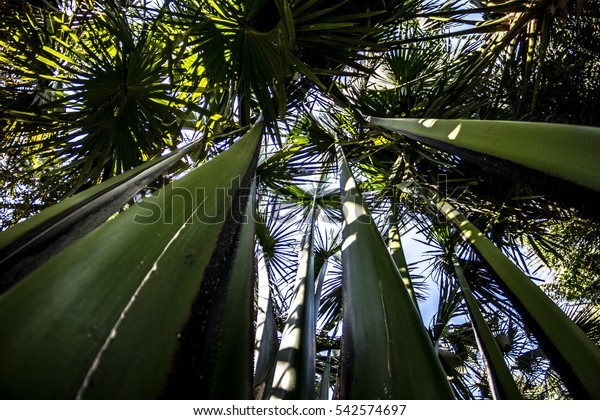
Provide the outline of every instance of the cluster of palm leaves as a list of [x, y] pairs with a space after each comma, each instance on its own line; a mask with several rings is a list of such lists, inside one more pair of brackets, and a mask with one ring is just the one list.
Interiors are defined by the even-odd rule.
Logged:
[[[597, 208], [600, 186], [597, 170], [600, 142], [594, 98], [598, 96], [597, 2], [526, 1], [484, 2], [289, 0], [89, 0], [24, 2], [12, 0], [0, 7], [3, 25], [0, 35], [1, 216], [0, 264], [0, 396], [12, 398], [331, 398], [600, 398], [600, 314], [597, 287]], [[539, 277], [552, 278], [552, 270], [585, 266], [585, 292], [568, 294], [563, 286], [547, 288], [553, 300], [538, 286]], [[576, 76], [582, 83], [570, 106], [564, 107], [554, 86]], [[566, 256], [575, 243], [587, 253], [572, 266]], [[564, 225], [587, 228], [585, 237], [578, 229], [563, 235]], [[562, 68], [552, 61], [560, 57], [575, 64]]]

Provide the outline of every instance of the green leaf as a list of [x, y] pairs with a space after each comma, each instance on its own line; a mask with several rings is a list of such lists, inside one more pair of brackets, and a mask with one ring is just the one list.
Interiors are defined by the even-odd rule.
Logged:
[[[283, 18], [288, 36], [291, 42], [294, 43], [296, 38], [295, 29], [296, 23], [295, 25], [293, 13], [290, 6], [289, 1], [283, 0], [283, 14], [279, 13]], [[278, 7], [280, 7], [278, 1]]]
[[595, 213], [593, 206], [588, 203], [592, 200], [588, 194], [598, 197], [600, 190], [600, 172], [597, 168], [600, 155], [600, 128], [583, 126], [530, 122], [503, 121], [460, 120], [380, 118], [371, 117], [371, 122], [375, 125], [402, 133], [409, 137], [462, 156], [492, 170], [533, 185], [546, 193], [577, 203], [583, 208]]
[[340, 398], [347, 399], [452, 399], [452, 393], [433, 346], [392, 258], [366, 207], [341, 149], [338, 144], [338, 161], [340, 168], [344, 222], [342, 251], [343, 263], [343, 293], [344, 315], [340, 387]]
[[59, 52], [54, 49], [47, 46], [43, 46], [42, 49], [47, 52], [53, 55], [63, 61], [73, 66], [78, 67], [78, 63], [77, 63], [70, 58]]
[[262, 127], [260, 122], [228, 150], [162, 190], [160, 194], [132, 207], [63, 251], [6, 292], [0, 299], [0, 394], [6, 398], [46, 399], [51, 398], [199, 398], [216, 393], [212, 390], [215, 357], [224, 306], [227, 299], [231, 267], [235, 257], [236, 241], [251, 179], [254, 174]]
[[4, 291], [71, 243], [97, 227], [119, 210], [133, 197], [150, 182], [181, 159], [193, 145], [184, 149], [173, 152], [169, 155], [153, 159], [135, 168], [88, 189], [46, 209], [0, 234], [0, 270], [4, 272], [0, 284], [0, 292]]
[[600, 128], [583, 126], [529, 122], [504, 121], [459, 120], [413, 119], [387, 119], [372, 117], [371, 122], [376, 125], [406, 134], [407, 136], [419, 139], [430, 139], [502, 159], [584, 186], [593, 190], [600, 191], [600, 173], [597, 169], [600, 152]]
[[231, 271], [231, 277], [225, 303], [222, 312], [222, 319], [218, 326], [218, 331], [215, 341], [214, 355], [213, 382], [209, 387], [211, 392], [207, 397], [214, 399], [251, 399], [253, 387], [253, 367], [252, 363], [253, 347], [254, 279], [255, 281], [254, 262], [256, 183], [253, 182], [241, 228], [240, 236], [236, 246], [236, 254]]
[[436, 205], [440, 212], [458, 228], [463, 238], [472, 245], [508, 293], [515, 306], [519, 308], [526, 322], [540, 341], [545, 352], [549, 357], [565, 382], [573, 397], [600, 399], [600, 377], [596, 374], [600, 369], [600, 351], [548, 296], [536, 285], [485, 236], [447, 201], [439, 201]]

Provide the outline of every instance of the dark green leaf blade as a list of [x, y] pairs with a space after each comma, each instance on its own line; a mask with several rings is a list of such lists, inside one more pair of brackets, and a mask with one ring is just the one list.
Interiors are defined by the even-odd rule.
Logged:
[[422, 321], [383, 240], [366, 207], [339, 145], [338, 158], [340, 169], [344, 220], [342, 253], [343, 258], [344, 322], [342, 349], [340, 397], [347, 399], [453, 399], [452, 392]]
[[197, 394], [206, 383], [202, 380], [210, 373], [210, 360], [201, 360], [205, 364], [190, 366], [188, 377], [176, 369], [185, 358], [185, 353], [205, 345], [194, 340], [197, 335], [190, 333], [190, 322], [203, 325], [208, 314], [219, 314], [219, 308], [198, 306], [199, 296], [207, 296], [222, 303], [228, 267], [219, 266], [219, 260], [228, 261], [223, 254], [233, 253], [238, 223], [230, 221], [241, 187], [253, 176], [262, 125], [258, 124], [230, 149], [163, 190], [159, 196], [140, 203], [66, 249], [12, 288], [0, 298], [0, 396], [11, 398], [155, 398], [161, 395], [182, 398], [185, 391]]

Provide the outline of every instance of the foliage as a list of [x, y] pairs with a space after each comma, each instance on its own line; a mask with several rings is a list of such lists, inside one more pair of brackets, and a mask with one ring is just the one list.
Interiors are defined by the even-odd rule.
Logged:
[[596, 304], [600, 303], [600, 286], [599, 282], [600, 262], [600, 232], [597, 225], [584, 219], [574, 218], [568, 221], [551, 226], [551, 232], [561, 239], [560, 257], [553, 254], [547, 255], [549, 265], [557, 271], [557, 275], [553, 282], [546, 285], [548, 292], [558, 294], [561, 298], [574, 302], [584, 301]]
[[[473, 399], [501, 397], [487, 359], [495, 341], [495, 365], [524, 398], [599, 397], [597, 379], [585, 373], [598, 367], [598, 220], [593, 204], [598, 185], [596, 169], [598, 81], [598, 1], [450, 1], [222, 0], [116, 1], [79, 0], [60, 2], [5, 2], [0, 8], [3, 23], [0, 33], [0, 215], [2, 231], [0, 261], [11, 279], [0, 280], [1, 396], [177, 398], [327, 397], [332, 387], [337, 397], [369, 398], [446, 397]], [[131, 223], [159, 208], [172, 217], [221, 201], [232, 217], [210, 224]], [[451, 135], [457, 123], [436, 138], [429, 130], [414, 132], [421, 119], [447, 124], [444, 119], [509, 120], [513, 122], [467, 121], [461, 127], [493, 127], [494, 141], [484, 141], [485, 129], [466, 141]], [[542, 144], [554, 135], [551, 163], [527, 141], [534, 139]], [[376, 124], [382, 118], [401, 119], [402, 133], [389, 131]], [[73, 234], [56, 234], [55, 229], [69, 220], [83, 220]], [[204, 192], [188, 201], [178, 188]], [[448, 223], [440, 209], [451, 205], [454, 223]], [[460, 237], [477, 233], [476, 250]], [[300, 375], [277, 372], [278, 360]], [[33, 272], [13, 270], [16, 257]], [[538, 276], [547, 280], [542, 287], [559, 307], [539, 291]], [[431, 302], [437, 303], [431, 322], [424, 317]], [[283, 393], [273, 387], [273, 377], [282, 378]], [[301, 341], [288, 331], [302, 324]], [[506, 127], [528, 127], [528, 137]], [[27, 255], [14, 252], [16, 236]], [[312, 240], [299, 240], [309, 225]], [[129, 178], [144, 168], [144, 180]], [[513, 141], [511, 148], [495, 147], [503, 141]], [[240, 223], [243, 214], [256, 222]], [[64, 242], [55, 247], [45, 237]], [[353, 215], [370, 222], [358, 225]], [[560, 342], [567, 333], [576, 339]]]

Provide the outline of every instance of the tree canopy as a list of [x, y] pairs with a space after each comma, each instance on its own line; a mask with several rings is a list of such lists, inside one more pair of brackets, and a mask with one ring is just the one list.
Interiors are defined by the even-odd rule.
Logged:
[[[533, 398], [600, 398], [600, 384], [593, 374], [600, 365], [599, 225], [600, 179], [596, 166], [600, 155], [600, 33], [598, 0], [419, 1], [287, 0], [125, 0], [9, 1], [0, 6], [0, 171], [0, 271], [0, 341], [0, 396], [39, 398], [327, 398], [331, 387], [338, 398]], [[424, 307], [437, 304], [431, 320], [423, 318]]]

